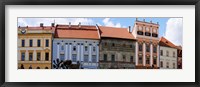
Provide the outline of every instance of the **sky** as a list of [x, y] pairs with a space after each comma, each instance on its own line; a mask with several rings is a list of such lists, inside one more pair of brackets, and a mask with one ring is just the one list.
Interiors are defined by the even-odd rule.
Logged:
[[[81, 22], [81, 25], [94, 25], [99, 24], [97, 25], [102, 26], [119, 27], [128, 28], [128, 26], [132, 26], [130, 27], [132, 28], [135, 22], [136, 18], [135, 17], [127, 18], [129, 17], [117, 18], [111, 17], [109, 18], [100, 17], [96, 18], [18, 18], [18, 26], [39, 26], [41, 22], [42, 24], [43, 22], [44, 26], [51, 26], [51, 23], [60, 24], [69, 24], [70, 21], [72, 25], [78, 25], [79, 22]], [[145, 19], [146, 22], [150, 22], [151, 21], [154, 23], [159, 23], [159, 37], [164, 37], [176, 45], [181, 45], [182, 47], [183, 27], [182, 23], [183, 19], [181, 18], [170, 18], [164, 17], [166, 18], [160, 18], [156, 17], [154, 18], [138, 18], [138, 20], [143, 21], [143, 19]]]

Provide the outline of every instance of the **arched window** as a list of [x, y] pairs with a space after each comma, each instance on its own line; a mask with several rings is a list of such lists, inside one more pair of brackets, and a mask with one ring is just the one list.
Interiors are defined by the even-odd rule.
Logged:
[[48, 67], [45, 67], [45, 69], [48, 69]]
[[40, 67], [35, 68], [38, 69], [40, 69]]

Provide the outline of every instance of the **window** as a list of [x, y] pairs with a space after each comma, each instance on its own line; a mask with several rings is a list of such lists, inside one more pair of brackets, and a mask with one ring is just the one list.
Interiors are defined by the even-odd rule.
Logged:
[[168, 58], [169, 54], [169, 51], [166, 51], [166, 55]]
[[45, 54], [45, 61], [48, 61], [49, 59], [49, 53], [47, 51]]
[[25, 52], [22, 52], [21, 55], [21, 61], [25, 61]]
[[139, 64], [142, 64], [143, 63], [142, 56], [139, 56]]
[[96, 47], [93, 47], [93, 52], [95, 52], [96, 51]]
[[123, 62], [126, 62], [126, 57], [127, 56], [123, 55]]
[[104, 54], [104, 61], [107, 61], [107, 54]]
[[146, 48], [146, 52], [150, 52], [150, 45], [147, 45]]
[[64, 46], [62, 44], [61, 49], [62, 50], [64, 50]]
[[169, 68], [169, 62], [166, 63], [166, 68]]
[[40, 40], [37, 40], [37, 47], [40, 47], [41, 43]]
[[173, 69], [175, 69], [175, 63], [173, 63]]
[[153, 64], [157, 64], [157, 57], [154, 57], [153, 60]]
[[106, 43], [105, 41], [104, 46], [107, 46], [107, 42]]
[[76, 46], [73, 46], [73, 51], [76, 51]]
[[96, 55], [92, 55], [92, 62], [95, 63], [97, 62], [96, 57]]
[[77, 55], [76, 54], [72, 54], [72, 62], [76, 62], [77, 60], [76, 61], [77, 57], [76, 59]]
[[38, 69], [40, 69], [40, 67], [35, 68]]
[[45, 69], [48, 69], [48, 67], [45, 67]]
[[139, 44], [139, 51], [142, 51], [142, 44]]
[[130, 44], [130, 48], [133, 48], [132, 44], [131, 46]]
[[114, 45], [116, 44], [112, 43], [112, 47], [116, 46]]
[[126, 47], [125, 43], [124, 45], [123, 43], [123, 47]]
[[156, 53], [157, 51], [157, 47], [155, 45], [153, 48], [153, 52]]
[[32, 65], [31, 66], [30, 64], [29, 69], [32, 69]]
[[32, 47], [33, 41], [34, 40], [30, 40], [29, 42], [29, 46]]
[[160, 65], [161, 63], [161, 67], [163, 67], [163, 62], [161, 60]]
[[133, 62], [133, 56], [130, 56], [130, 62]]
[[25, 47], [25, 40], [22, 40], [22, 45], [21, 43], [22, 47]]
[[29, 53], [29, 61], [32, 61], [33, 57], [33, 53]]
[[88, 62], [89, 61], [88, 56], [89, 55], [84, 55], [84, 62]]
[[49, 41], [50, 40], [46, 39], [46, 47], [49, 47]]
[[115, 60], [115, 55], [112, 55], [111, 57], [111, 61], [114, 62]]
[[85, 47], [85, 51], [88, 51], [88, 47], [86, 45]]
[[37, 61], [40, 61], [41, 57], [41, 53], [39, 51], [37, 54]]
[[146, 57], [146, 64], [150, 64], [150, 58], [148, 57]]
[[175, 57], [175, 52], [173, 52], [173, 57]]
[[163, 50], [160, 51], [161, 56], [163, 56]]
[[60, 54], [60, 60], [64, 61], [64, 54]]

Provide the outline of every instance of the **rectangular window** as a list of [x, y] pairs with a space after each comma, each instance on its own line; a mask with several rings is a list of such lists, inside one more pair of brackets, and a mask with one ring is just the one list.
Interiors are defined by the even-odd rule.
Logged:
[[169, 51], [166, 51], [166, 55], [168, 58], [169, 54]]
[[146, 64], [150, 64], [150, 58], [148, 56], [146, 59]]
[[107, 61], [107, 54], [104, 54], [104, 61]]
[[150, 52], [150, 45], [147, 45], [146, 48], [146, 52]]
[[139, 64], [143, 64], [142, 56], [139, 56]]
[[169, 62], [167, 62], [166, 67], [169, 68]]
[[126, 57], [127, 56], [123, 55], [123, 62], [126, 62]]
[[153, 52], [156, 53], [157, 51], [157, 47], [155, 45], [153, 48]]
[[72, 62], [76, 62], [77, 60], [77, 55], [76, 54], [72, 54]]
[[89, 62], [89, 60], [88, 55], [84, 55], [84, 62]]
[[154, 57], [153, 62], [153, 64], [157, 64], [157, 59], [158, 58]]
[[115, 55], [113, 55], [110, 57], [113, 59], [111, 59], [113, 63], [115, 60]]
[[76, 46], [73, 46], [73, 51], [76, 51]]
[[60, 54], [60, 60], [64, 61], [64, 54]]
[[139, 44], [139, 51], [142, 51], [142, 44]]
[[50, 40], [46, 39], [46, 45], [44, 46], [49, 47], [49, 41]]
[[173, 52], [173, 57], [175, 57], [175, 52]]
[[162, 49], [160, 53], [161, 55], [162, 57], [163, 55], [163, 51]]
[[32, 61], [33, 57], [33, 53], [29, 53], [29, 61]]
[[37, 40], [37, 45], [39, 48], [41, 43], [40, 40]]
[[30, 40], [29, 42], [29, 46], [32, 47], [33, 41], [34, 40]]
[[130, 62], [135, 62], [133, 60], [133, 56], [130, 56]]
[[21, 61], [25, 61], [25, 52], [22, 52], [21, 55]]
[[49, 53], [47, 51], [45, 54], [45, 61], [48, 61], [49, 59]]
[[22, 45], [21, 43], [22, 47], [25, 47], [25, 40], [22, 40]]
[[97, 62], [96, 57], [96, 55], [92, 55], [92, 61], [93, 63]]
[[160, 65], [161, 63], [161, 67], [163, 67], [163, 62], [161, 61]]
[[41, 59], [41, 53], [39, 51], [37, 54], [37, 61], [40, 61]]
[[85, 47], [85, 51], [88, 51], [88, 47], [86, 45]]
[[173, 63], [173, 69], [175, 69], [175, 63]]
[[96, 50], [95, 46], [94, 48], [93, 46], [93, 52], [97, 51]]

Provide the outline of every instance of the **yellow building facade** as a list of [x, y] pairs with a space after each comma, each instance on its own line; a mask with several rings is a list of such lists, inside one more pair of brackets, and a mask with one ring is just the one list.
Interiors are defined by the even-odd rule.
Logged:
[[45, 27], [41, 26], [43, 27], [19, 27], [18, 30], [18, 69], [51, 69], [51, 60], [52, 54], [51, 56], [52, 48], [52, 31], [51, 27]]

